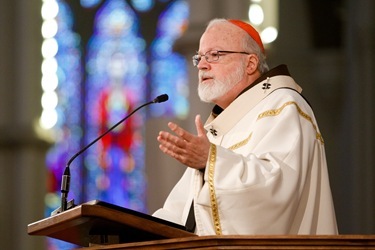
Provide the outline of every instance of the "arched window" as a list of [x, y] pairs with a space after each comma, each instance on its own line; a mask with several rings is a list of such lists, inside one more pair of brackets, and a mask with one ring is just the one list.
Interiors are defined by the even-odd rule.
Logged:
[[[170, 1], [162, 0], [157, 1], [93, 0], [70, 1], [66, 0], [44, 0], [42, 14], [45, 9], [43, 29], [45, 41], [42, 49], [44, 58], [42, 82], [45, 100], [52, 100], [47, 96], [55, 96], [55, 104], [45, 101], [43, 113], [40, 121], [54, 143], [47, 155], [46, 162], [48, 169], [48, 193], [46, 197], [46, 214], [48, 215], [60, 205], [60, 189], [62, 173], [70, 157], [131, 112], [134, 108], [164, 93], [171, 97], [167, 105], [160, 105], [156, 108], [142, 109], [87, 150], [71, 164], [71, 184], [69, 199], [74, 198], [76, 204], [95, 199], [101, 200], [146, 213], [145, 196], [146, 182], [144, 177], [145, 151], [144, 124], [149, 117], [169, 116], [186, 117], [189, 107], [188, 103], [187, 68], [185, 58], [172, 50], [173, 44], [185, 31], [188, 23], [189, 7], [187, 1], [179, 0]], [[57, 250], [62, 242], [50, 240], [49, 245]], [[55, 23], [57, 27], [55, 32], [46, 32], [52, 29], [51, 23]], [[52, 5], [56, 10], [56, 15], [50, 14]], [[56, 52], [50, 53], [54, 47]]]

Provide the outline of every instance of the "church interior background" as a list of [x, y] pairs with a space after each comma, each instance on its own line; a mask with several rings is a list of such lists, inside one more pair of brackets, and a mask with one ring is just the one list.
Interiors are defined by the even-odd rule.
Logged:
[[166, 128], [167, 121], [172, 120], [194, 132], [194, 114], [209, 115], [210, 106], [199, 101], [196, 92], [197, 73], [189, 60], [198, 48], [199, 38], [209, 20], [216, 17], [234, 18], [251, 21], [264, 36], [270, 68], [285, 62], [313, 106], [325, 141], [330, 176], [340, 233], [347, 234], [371, 234], [375, 233], [374, 164], [374, 66], [375, 32], [374, 3], [369, 0], [296, 1], [292, 0], [205, 0], [17, 0], [10, 3], [0, 0], [0, 7], [0, 119], [0, 239], [6, 249], [63, 249], [68, 246], [60, 241], [27, 235], [27, 224], [49, 216], [59, 205], [61, 176], [66, 164], [73, 155], [137, 107], [164, 93], [169, 95], [168, 102], [149, 106], [136, 113], [74, 160], [70, 166], [72, 178], [69, 199], [74, 199], [76, 204], [98, 199], [150, 214], [162, 205], [169, 192], [184, 170], [183, 166], [163, 155], [158, 149], [156, 138], [158, 131]]

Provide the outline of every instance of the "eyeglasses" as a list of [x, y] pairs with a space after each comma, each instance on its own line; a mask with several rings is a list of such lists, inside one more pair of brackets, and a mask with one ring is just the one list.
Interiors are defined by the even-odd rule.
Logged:
[[211, 50], [213, 51], [207, 51], [205, 54], [201, 55], [197, 54], [192, 57], [192, 61], [194, 66], [197, 67], [199, 63], [202, 58], [202, 56], [204, 56], [207, 62], [212, 63], [210, 62], [218, 61], [221, 55], [222, 56], [223, 56], [227, 54], [237, 53], [241, 54], [245, 54], [249, 55], [250, 53], [245, 52], [227, 51]]

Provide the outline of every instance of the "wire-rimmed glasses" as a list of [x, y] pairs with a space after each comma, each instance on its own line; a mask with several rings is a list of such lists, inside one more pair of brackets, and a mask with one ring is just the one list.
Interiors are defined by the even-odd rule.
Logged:
[[192, 57], [192, 61], [194, 66], [197, 67], [199, 63], [202, 58], [202, 56], [205, 57], [206, 61], [210, 63], [213, 62], [218, 61], [221, 55], [222, 56], [228, 54], [237, 53], [241, 54], [245, 54], [249, 55], [251, 53], [245, 52], [230, 51], [216, 50], [210, 50], [212, 51], [208, 51], [202, 55], [198, 54], [198, 53]]

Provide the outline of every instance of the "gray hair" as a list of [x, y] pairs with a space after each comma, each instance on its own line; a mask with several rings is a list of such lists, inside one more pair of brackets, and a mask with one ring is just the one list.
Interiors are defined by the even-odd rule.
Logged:
[[[261, 49], [254, 39], [251, 36], [247, 35], [246, 37], [245, 35], [242, 44], [243, 50], [250, 53], [254, 53], [257, 56], [259, 60], [258, 67], [257, 67], [260, 73], [262, 74], [266, 73], [269, 69], [269, 67], [267, 63], [265, 54], [261, 51]], [[221, 18], [217, 18], [210, 21], [207, 26], [206, 29], [207, 30], [213, 26], [220, 23], [231, 23], [226, 19]]]

